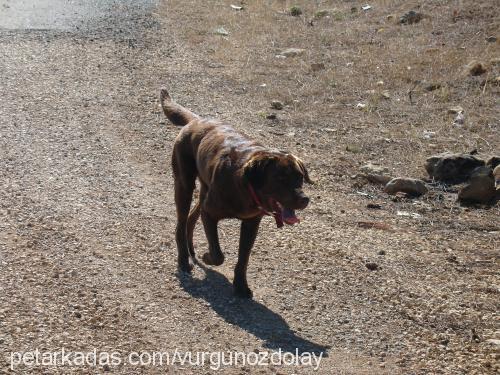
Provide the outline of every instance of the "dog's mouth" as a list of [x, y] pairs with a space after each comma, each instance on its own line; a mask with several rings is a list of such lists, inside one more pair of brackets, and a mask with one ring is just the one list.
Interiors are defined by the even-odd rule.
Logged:
[[300, 222], [300, 219], [296, 215], [294, 209], [287, 208], [280, 204], [277, 200], [270, 198], [269, 203], [271, 207], [273, 212], [272, 212], [278, 226], [279, 227], [283, 226], [283, 222], [289, 225], [293, 225]]

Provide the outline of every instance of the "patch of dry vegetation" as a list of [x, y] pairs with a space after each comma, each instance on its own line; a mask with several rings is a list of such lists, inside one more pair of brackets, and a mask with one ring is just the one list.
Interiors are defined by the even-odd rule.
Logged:
[[[306, 131], [320, 130], [320, 126], [337, 128], [341, 137], [358, 138], [348, 130], [359, 126], [363, 127], [364, 138], [356, 141], [369, 150], [372, 137], [366, 137], [371, 128], [387, 137], [412, 142], [412, 150], [424, 154], [439, 149], [466, 151], [475, 148], [489, 153], [499, 147], [494, 135], [498, 128], [498, 112], [495, 107], [498, 91], [498, 43], [489, 43], [484, 39], [498, 31], [498, 11], [492, 3], [461, 2], [460, 8], [453, 2], [373, 2], [370, 10], [364, 12], [358, 2], [311, 1], [253, 1], [242, 4], [245, 10], [235, 11], [229, 7], [229, 2], [184, 2], [178, 5], [189, 11], [180, 12], [189, 22], [179, 21], [182, 38], [212, 64], [220, 64], [220, 70], [249, 94], [245, 103], [248, 110], [254, 112], [267, 109], [271, 100], [279, 99], [289, 105], [288, 119]], [[454, 129], [446, 108], [458, 104], [462, 105], [468, 114], [465, 129]], [[413, 25], [399, 25], [399, 16], [412, 8], [427, 15], [420, 23]], [[468, 76], [465, 66], [472, 60], [482, 60], [488, 68], [487, 74], [476, 77]], [[290, 47], [306, 49], [303, 56], [285, 59], [276, 57], [284, 49]], [[421, 141], [423, 129], [439, 133], [431, 149]], [[222, 37], [213, 31], [222, 25], [231, 32], [228, 37]], [[292, 6], [298, 6], [304, 11], [300, 17], [292, 17], [289, 11]], [[356, 112], [355, 107], [359, 102], [368, 104], [363, 113]], [[325, 69], [314, 71], [312, 64], [324, 64]], [[319, 147], [330, 148], [335, 145], [320, 142]], [[415, 165], [414, 160], [404, 159], [406, 166]], [[425, 90], [433, 84], [436, 90]]]
[[[484, 159], [500, 151], [499, 84], [499, 42], [488, 37], [498, 37], [500, 12], [494, 1], [408, 1], [372, 1], [370, 10], [364, 11], [359, 1], [257, 1], [229, 2], [170, 1], [166, 8], [176, 16], [178, 27], [173, 33], [180, 44], [178, 52], [194, 56], [204, 69], [192, 69], [184, 80], [170, 75], [179, 100], [224, 119], [268, 144], [289, 149], [305, 158], [319, 184], [313, 188], [314, 199], [301, 236], [293, 242], [311, 257], [318, 255], [327, 269], [317, 272], [327, 279], [343, 278], [333, 271], [343, 258], [369, 260], [379, 251], [389, 251], [371, 298], [381, 303], [377, 325], [388, 335], [394, 334], [400, 338], [390, 344], [399, 351], [397, 363], [416, 372], [466, 373], [495, 371], [493, 348], [484, 341], [495, 336], [495, 297], [498, 293], [494, 271], [498, 264], [498, 205], [489, 209], [464, 209], [456, 203], [456, 188], [440, 185], [422, 199], [389, 198], [375, 185], [353, 179], [360, 166], [370, 161], [387, 166], [394, 176], [425, 177], [424, 162], [428, 156], [442, 151], [467, 152], [476, 149]], [[400, 16], [411, 10], [423, 13], [422, 21], [409, 25], [399, 24]], [[453, 125], [454, 116], [447, 111], [452, 106], [463, 106], [466, 120], [463, 126]], [[471, 75], [467, 67], [471, 61], [480, 61], [487, 70], [483, 74]], [[349, 265], [343, 264], [342, 275], [354, 272], [360, 285], [364, 285], [365, 277]], [[279, 55], [287, 48], [304, 49], [299, 56], [283, 58]], [[280, 100], [286, 106], [281, 112], [271, 109], [272, 100]], [[368, 210], [366, 204], [373, 201], [382, 205], [382, 210]], [[217, 35], [214, 31], [221, 26], [230, 32], [228, 36]], [[367, 220], [374, 223], [370, 230], [355, 224]], [[299, 6], [303, 13], [292, 17], [290, 8]], [[481, 343], [471, 340], [472, 332], [480, 332]], [[236, 11], [230, 7], [231, 3], [244, 6], [244, 10]], [[275, 112], [278, 120], [266, 120], [265, 115]], [[339, 340], [341, 327], [329, 333]], [[375, 350], [371, 344], [365, 343], [365, 350]], [[363, 317], [368, 308], [365, 304], [360, 313]], [[341, 298], [339, 289], [335, 289], [335, 298]], [[405, 217], [408, 211], [419, 215]], [[314, 237], [310, 245], [306, 236]]]

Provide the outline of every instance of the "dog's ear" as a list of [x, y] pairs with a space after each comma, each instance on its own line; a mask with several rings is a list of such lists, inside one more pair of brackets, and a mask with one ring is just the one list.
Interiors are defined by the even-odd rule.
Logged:
[[314, 181], [310, 179], [309, 174], [302, 160], [297, 157], [293, 155], [292, 155], [299, 170], [302, 174], [305, 182], [309, 184], [314, 184]]
[[242, 169], [243, 171], [243, 178], [246, 182], [251, 184], [253, 188], [258, 189], [262, 187], [265, 182], [266, 174], [266, 170], [271, 164], [277, 160], [276, 156], [266, 153], [257, 153], [252, 156], [244, 165]]

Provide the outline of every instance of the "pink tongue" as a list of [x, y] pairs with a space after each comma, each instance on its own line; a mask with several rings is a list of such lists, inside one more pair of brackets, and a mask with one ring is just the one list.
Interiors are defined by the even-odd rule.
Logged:
[[297, 223], [301, 221], [296, 217], [294, 210], [282, 207], [279, 203], [275, 200], [270, 199], [270, 204], [274, 211], [273, 215], [276, 221], [278, 228], [282, 227], [284, 222], [285, 224], [292, 225]]
[[286, 224], [292, 225], [297, 223], [300, 222], [299, 218], [296, 217], [295, 212], [296, 211], [287, 208], [283, 208], [282, 212], [283, 220]]

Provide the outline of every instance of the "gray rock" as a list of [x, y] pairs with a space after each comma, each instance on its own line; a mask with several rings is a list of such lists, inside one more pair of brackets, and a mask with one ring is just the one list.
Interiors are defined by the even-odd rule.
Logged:
[[428, 190], [423, 181], [418, 179], [408, 178], [395, 178], [388, 182], [384, 189], [386, 193], [391, 194], [395, 194], [401, 192], [411, 195], [418, 196], [425, 194]]
[[282, 102], [277, 100], [273, 100], [271, 103], [271, 107], [274, 109], [278, 110], [282, 110], [284, 106]]
[[432, 156], [427, 159], [425, 164], [425, 168], [430, 177], [438, 181], [453, 184], [464, 182], [468, 180], [473, 170], [478, 167], [486, 165], [484, 161], [472, 155], [460, 153], [455, 154], [446, 152], [444, 153]]
[[215, 32], [216, 34], [224, 36], [228, 36], [229, 34], [229, 33], [224, 27], [220, 27], [215, 30]]
[[369, 182], [379, 184], [386, 184], [393, 178], [388, 175], [388, 168], [376, 165], [370, 163], [361, 167], [360, 170], [362, 173], [362, 177], [366, 178]]
[[289, 48], [284, 50], [280, 53], [282, 56], [289, 57], [293, 57], [301, 55], [305, 53], [305, 51], [304, 49], [296, 48]]
[[389, 172], [388, 168], [370, 163], [368, 163], [360, 168], [360, 171], [367, 174], [369, 173], [372, 174], [384, 174]]
[[323, 63], [312, 63], [311, 66], [311, 70], [314, 72], [320, 71], [325, 69], [325, 64]]
[[460, 190], [458, 194], [458, 201], [465, 203], [489, 203], [496, 197], [495, 180], [493, 176], [493, 170], [489, 167], [483, 166], [475, 169], [471, 175], [469, 183]]
[[402, 24], [415, 24], [420, 22], [424, 17], [425, 16], [421, 13], [411, 10], [400, 17], [400, 19], [399, 23]]

